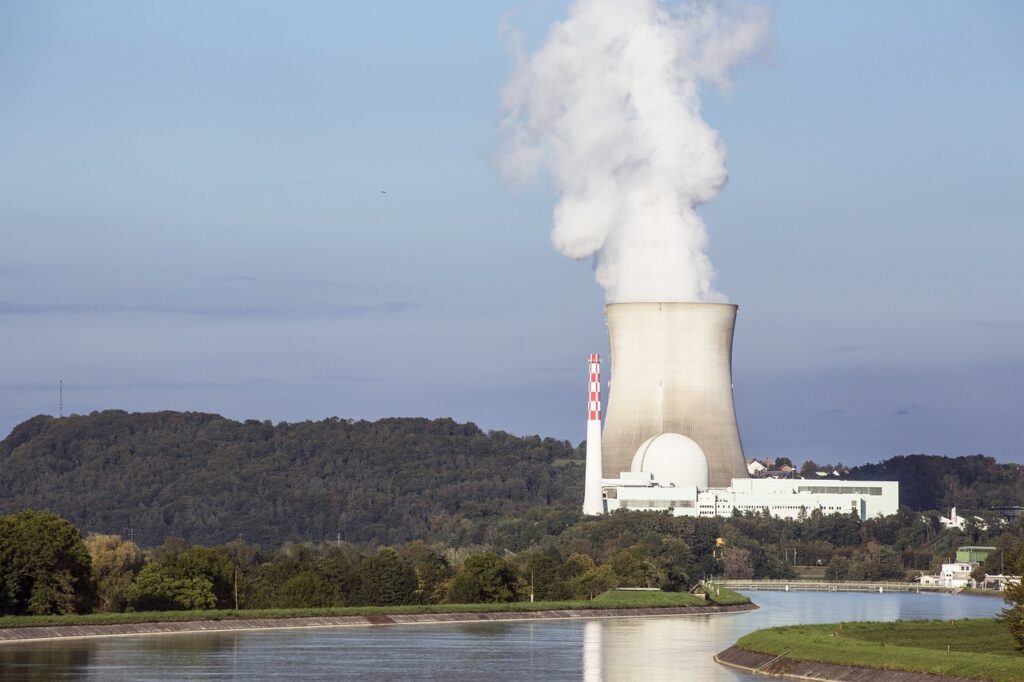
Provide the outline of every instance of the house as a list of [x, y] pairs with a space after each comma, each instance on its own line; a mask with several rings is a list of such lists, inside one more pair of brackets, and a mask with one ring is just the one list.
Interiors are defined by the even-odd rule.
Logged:
[[761, 477], [765, 471], [769, 468], [761, 462], [755, 459], [754, 459], [747, 462], [747, 468], [748, 474], [752, 477]]
[[986, 574], [978, 587], [985, 589], [989, 589], [1001, 591], [1005, 591], [1008, 586], [1019, 584], [1021, 580], [1021, 576], [1006, 575], [998, 574]]
[[940, 515], [940, 521], [945, 529], [956, 528], [963, 530], [966, 522], [966, 518], [960, 517], [957, 513], [956, 507], [952, 507], [950, 515], [948, 518]]
[[942, 586], [952, 589], [968, 587], [972, 584], [971, 573], [975, 564], [965, 562], [943, 563], [939, 574], [940, 582]]

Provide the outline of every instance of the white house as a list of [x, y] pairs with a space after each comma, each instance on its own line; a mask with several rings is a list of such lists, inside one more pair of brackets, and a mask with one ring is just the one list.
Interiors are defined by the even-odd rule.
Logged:
[[939, 576], [941, 584], [945, 587], [952, 589], [967, 587], [972, 583], [970, 572], [974, 569], [974, 564], [966, 562], [954, 562], [942, 564]]
[[753, 477], [758, 477], [769, 468], [759, 461], [755, 459], [749, 461], [747, 464], [747, 470], [749, 475]]

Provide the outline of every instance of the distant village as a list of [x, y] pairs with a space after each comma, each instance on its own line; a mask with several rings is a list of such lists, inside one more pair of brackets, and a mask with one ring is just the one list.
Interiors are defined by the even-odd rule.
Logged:
[[747, 459], [746, 466], [749, 476], [753, 478], [802, 478], [806, 479], [823, 478], [833, 478], [840, 479], [848, 473], [849, 469], [841, 464], [835, 466], [831, 465], [818, 465], [812, 460], [806, 461], [798, 471], [791, 460], [786, 457], [780, 457], [776, 459], [765, 458], [759, 459]]

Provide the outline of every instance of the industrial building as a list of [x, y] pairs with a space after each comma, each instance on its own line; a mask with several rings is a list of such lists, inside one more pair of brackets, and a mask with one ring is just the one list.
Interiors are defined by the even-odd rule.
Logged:
[[734, 408], [731, 362], [732, 345], [737, 305], [697, 303], [619, 303], [606, 306], [613, 370], [607, 417], [602, 426], [600, 356], [592, 353], [588, 360], [588, 415], [586, 468], [583, 512], [592, 516], [620, 509], [669, 511], [678, 516], [727, 516], [737, 512], [766, 512], [778, 517], [797, 518], [810, 512], [855, 514], [863, 519], [896, 513], [899, 506], [898, 482], [885, 481], [855, 481], [749, 478]]
[[852, 513], [863, 519], [894, 514], [898, 511], [898, 482], [829, 481], [825, 486], [821, 481], [800, 479], [733, 479], [727, 488], [689, 486], [659, 485], [651, 473], [622, 472], [623, 479], [605, 481], [605, 485], [615, 490], [616, 496], [605, 501], [607, 511], [618, 509], [649, 510], [670, 510], [675, 516], [728, 516], [736, 512], [767, 513], [775, 517], [796, 519], [818, 510], [823, 514]]

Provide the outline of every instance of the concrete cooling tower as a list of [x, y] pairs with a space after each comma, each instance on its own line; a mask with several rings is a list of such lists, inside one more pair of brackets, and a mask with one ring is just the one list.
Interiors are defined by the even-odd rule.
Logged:
[[732, 389], [731, 354], [737, 306], [728, 304], [686, 303], [622, 303], [605, 306], [611, 347], [612, 377], [601, 443], [602, 476], [608, 479], [618, 478], [621, 472], [629, 472], [640, 447], [647, 441], [662, 434], [681, 434], [699, 445], [707, 459], [708, 485], [713, 488], [727, 488], [733, 478], [747, 478], [747, 472], [735, 414]]

